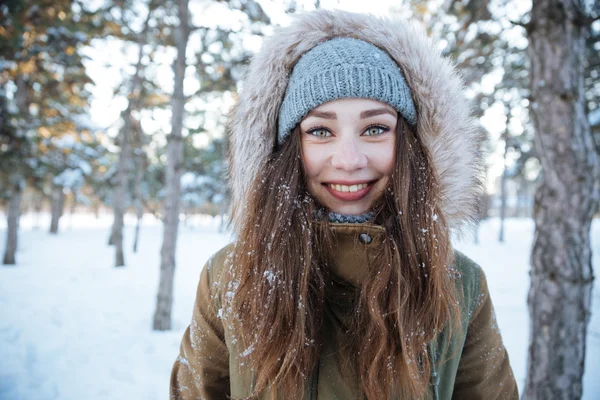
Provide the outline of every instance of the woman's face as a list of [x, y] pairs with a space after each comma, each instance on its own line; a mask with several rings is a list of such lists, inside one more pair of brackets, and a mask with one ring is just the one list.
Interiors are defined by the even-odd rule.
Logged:
[[312, 110], [300, 123], [302, 157], [306, 182], [308, 190], [321, 204], [338, 213], [350, 215], [357, 215], [369, 211], [372, 205], [385, 190], [395, 162], [395, 149], [397, 113], [390, 105], [374, 100], [359, 98], [346, 98], [325, 103]]

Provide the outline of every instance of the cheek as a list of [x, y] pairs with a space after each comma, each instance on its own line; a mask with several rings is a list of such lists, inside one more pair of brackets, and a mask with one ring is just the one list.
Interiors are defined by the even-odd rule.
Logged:
[[395, 148], [394, 143], [386, 143], [385, 146], [382, 146], [377, 149], [374, 149], [370, 157], [372, 163], [377, 171], [384, 175], [388, 176], [391, 175], [394, 168], [395, 162]]
[[383, 160], [382, 167], [383, 171], [385, 175], [391, 175], [394, 167], [395, 161], [395, 156], [394, 152], [392, 152]]
[[302, 145], [302, 158], [303, 162], [304, 172], [307, 177], [314, 177], [318, 175], [322, 172], [325, 167], [327, 157], [319, 146]]

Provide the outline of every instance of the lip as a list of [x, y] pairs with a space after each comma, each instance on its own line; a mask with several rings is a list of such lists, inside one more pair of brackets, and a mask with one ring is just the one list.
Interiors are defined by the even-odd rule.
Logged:
[[[375, 182], [373, 181], [331, 181], [326, 183], [323, 183], [323, 185], [328, 191], [331, 195], [340, 200], [347, 201], [356, 201], [361, 199], [369, 193], [373, 187]], [[332, 188], [327, 184], [336, 184], [350, 186], [364, 183], [368, 184], [368, 186], [355, 192], [341, 192]]]

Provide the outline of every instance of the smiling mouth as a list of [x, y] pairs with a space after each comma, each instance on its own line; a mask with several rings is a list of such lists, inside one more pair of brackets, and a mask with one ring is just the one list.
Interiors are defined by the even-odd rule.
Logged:
[[345, 201], [355, 201], [360, 200], [364, 197], [370, 192], [374, 185], [375, 181], [365, 182], [356, 184], [348, 185], [333, 183], [323, 183], [323, 185], [331, 195], [340, 200]]
[[352, 193], [357, 192], [363, 189], [364, 189], [370, 185], [370, 183], [364, 183], [352, 185], [350, 185], [330, 184], [326, 183], [325, 185], [334, 190], [340, 192], [348, 193]]

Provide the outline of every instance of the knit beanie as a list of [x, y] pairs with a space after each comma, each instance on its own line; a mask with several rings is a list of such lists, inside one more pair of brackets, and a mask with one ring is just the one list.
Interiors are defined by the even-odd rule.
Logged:
[[321, 43], [304, 54], [293, 68], [279, 113], [277, 142], [280, 146], [289, 135], [291, 131], [311, 110], [324, 103], [341, 98], [364, 98], [376, 100], [386, 103], [395, 108], [411, 126], [416, 125], [416, 112], [409, 88], [399, 67], [386, 52], [367, 42], [349, 37], [339, 37]]

